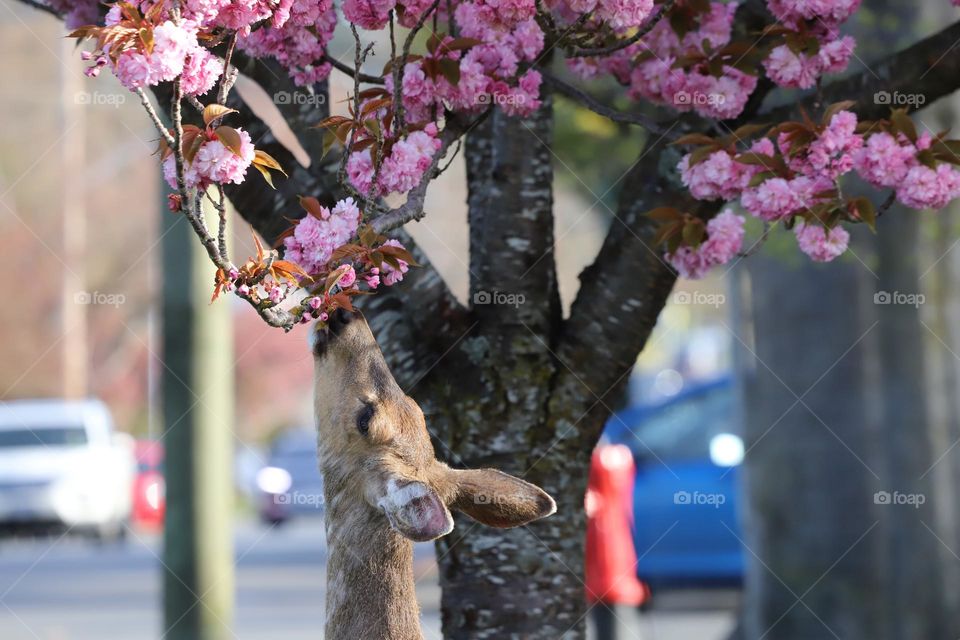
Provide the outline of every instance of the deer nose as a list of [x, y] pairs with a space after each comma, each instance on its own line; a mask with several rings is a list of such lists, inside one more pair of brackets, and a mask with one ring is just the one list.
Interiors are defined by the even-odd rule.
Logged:
[[328, 327], [330, 332], [334, 335], [340, 335], [344, 328], [352, 322], [357, 316], [357, 315], [342, 308], [337, 308], [328, 320]]

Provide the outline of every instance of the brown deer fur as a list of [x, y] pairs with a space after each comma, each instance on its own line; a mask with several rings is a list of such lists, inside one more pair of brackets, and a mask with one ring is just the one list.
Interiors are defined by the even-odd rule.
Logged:
[[320, 466], [324, 479], [328, 557], [325, 637], [330, 640], [422, 640], [412, 567], [413, 541], [431, 540], [451, 532], [454, 524], [449, 509], [457, 509], [484, 524], [499, 527], [518, 526], [554, 513], [556, 507], [552, 498], [536, 486], [497, 470], [454, 470], [436, 459], [420, 407], [398, 387], [364, 318], [342, 311], [333, 315], [326, 329], [318, 329], [315, 335], [315, 398]]

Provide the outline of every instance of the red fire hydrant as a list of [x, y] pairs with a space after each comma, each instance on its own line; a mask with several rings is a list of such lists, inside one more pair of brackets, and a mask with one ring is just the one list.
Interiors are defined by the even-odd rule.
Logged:
[[613, 638], [614, 616], [612, 610], [614, 605], [639, 606], [649, 598], [649, 589], [636, 576], [637, 558], [631, 534], [633, 517], [632, 498], [635, 468], [631, 451], [626, 445], [600, 445], [593, 451], [588, 487], [585, 499], [585, 508], [588, 519], [587, 526], [585, 566], [587, 599], [594, 612], [599, 638]]

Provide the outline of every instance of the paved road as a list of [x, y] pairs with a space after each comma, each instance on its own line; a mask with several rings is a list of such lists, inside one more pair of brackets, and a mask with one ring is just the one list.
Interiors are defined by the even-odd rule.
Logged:
[[[157, 640], [161, 639], [159, 539], [139, 533], [122, 546], [102, 546], [70, 537], [0, 542], [0, 640]], [[238, 526], [235, 538], [237, 561], [237, 606], [233, 631], [242, 640], [316, 640], [322, 636], [325, 549], [322, 530], [318, 521], [303, 521], [271, 530], [253, 523]], [[630, 640], [721, 640], [729, 630], [732, 618], [727, 602], [690, 605], [663, 597], [664, 609], [640, 616], [631, 611], [621, 611], [622, 638]], [[423, 623], [426, 640], [439, 639], [438, 592], [431, 544], [419, 545], [415, 571], [418, 578], [418, 593], [424, 613]]]

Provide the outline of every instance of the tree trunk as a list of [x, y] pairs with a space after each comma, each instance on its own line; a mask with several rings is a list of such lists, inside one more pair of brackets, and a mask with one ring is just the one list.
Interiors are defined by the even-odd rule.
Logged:
[[756, 328], [752, 335], [740, 327], [737, 339], [742, 340], [746, 459], [744, 464], [746, 555], [744, 638], [821, 639], [834, 635], [849, 640], [883, 638], [882, 609], [875, 590], [878, 583], [876, 518], [873, 513], [874, 471], [865, 460], [875, 426], [866, 422], [867, 398], [865, 394], [863, 326], [858, 322], [857, 304], [864, 268], [854, 261], [818, 266], [806, 260], [793, 265], [760, 254], [749, 261], [750, 293], [745, 314]]
[[[537, 462], [555, 437], [547, 422], [551, 383], [557, 367], [551, 348], [560, 322], [560, 307], [552, 245], [552, 105], [549, 96], [537, 113], [526, 119], [509, 118], [497, 111], [470, 135], [466, 149], [469, 195], [470, 247], [470, 288], [473, 307], [471, 331], [457, 351], [438, 365], [431, 388], [423, 394], [433, 429], [438, 435], [438, 452], [456, 467], [496, 467], [541, 485], [558, 500], [558, 513], [545, 521], [510, 531], [487, 528], [458, 515], [454, 533], [438, 542], [444, 635], [448, 638], [584, 638], [582, 566], [584, 518], [582, 504], [589, 450], [559, 463], [552, 454]], [[456, 389], [446, 382], [456, 379]]]

